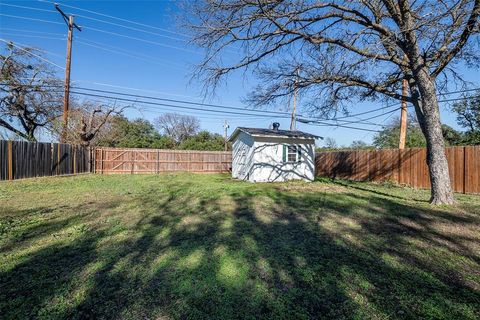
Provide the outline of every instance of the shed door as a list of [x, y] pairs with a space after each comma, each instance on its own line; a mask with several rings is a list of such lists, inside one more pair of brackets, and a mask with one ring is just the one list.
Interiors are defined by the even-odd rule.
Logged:
[[247, 146], [245, 145], [243, 145], [239, 151], [239, 164], [240, 168], [239, 172], [241, 176], [242, 175], [245, 173], [246, 167], [246, 160]]

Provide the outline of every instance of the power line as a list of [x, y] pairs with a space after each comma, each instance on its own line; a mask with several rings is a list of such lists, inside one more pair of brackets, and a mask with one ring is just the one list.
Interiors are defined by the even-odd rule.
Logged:
[[206, 106], [210, 107], [237, 110], [262, 113], [274, 114], [289, 115], [288, 112], [275, 111], [261, 110], [251, 110], [239, 107], [223, 105], [195, 102], [183, 100], [175, 99], [162, 98], [144, 95], [131, 94], [112, 91], [106, 90], [87, 88], [81, 87], [73, 87], [76, 89], [101, 93], [112, 94], [122, 96], [132, 97], [153, 100], [187, 104], [201, 106]]
[[[121, 93], [113, 91], [79, 87], [74, 87], [74, 89], [110, 94], [153, 100], [165, 101], [170, 102], [194, 105], [214, 107], [218, 108], [238, 110], [245, 111], [258, 112], [272, 114], [280, 114], [281, 116], [285, 116], [289, 114], [288, 112], [284, 112], [261, 110], [245, 110], [244, 108], [234, 107], [223, 105], [219, 105], [193, 102], [184, 100], [170, 99], [141, 95]], [[372, 117], [355, 121], [342, 120], [341, 126], [349, 123], [354, 124], [362, 124], [362, 121], [366, 121], [375, 118], [397, 111], [393, 110]], [[307, 121], [314, 122], [319, 122], [316, 120], [309, 120], [303, 119], [303, 122]], [[261, 114], [253, 114], [249, 113], [248, 116], [258, 116]], [[115, 99], [117, 97], [109, 96], [103, 96], [111, 99]], [[337, 124], [330, 123], [331, 126], [337, 126]], [[323, 121], [322, 124], [327, 124], [327, 122]], [[370, 124], [376, 126], [378, 124]]]
[[63, 70], [65, 70], [65, 68], [51, 61], [33, 53], [21, 47], [16, 45], [11, 41], [7, 41], [3, 39], [0, 39], [0, 40], [8, 45], [11, 45], [25, 52], [26, 53], [36, 57], [41, 60], [46, 62]]
[[[34, 48], [34, 50], [45, 53], [50, 55], [55, 56], [62, 58], [65, 56], [59, 54], [48, 51], [44, 49]], [[16, 44], [20, 46], [23, 46], [25, 48], [30, 46], [17, 42], [19, 41], [15, 41]], [[62, 40], [64, 40], [63, 38]]]
[[438, 93], [438, 95], [448, 95], [452, 94], [463, 93], [467, 92], [476, 91], [480, 90], [480, 88], [473, 88], [469, 89], [466, 89], [454, 91], [446, 92], [442, 93]]
[[[398, 110], [400, 108], [395, 106], [395, 108], [396, 109], [391, 110], [375, 116], [367, 118], [358, 118], [358, 116], [381, 111], [383, 110], [379, 109], [371, 110], [351, 115], [327, 119], [319, 118], [309, 118], [312, 120], [303, 119], [306, 121], [314, 122], [319, 121], [321, 121], [325, 123], [325, 121], [339, 121], [339, 120], [344, 123], [361, 124], [369, 124], [367, 123], [361, 123], [368, 120], [380, 117], [384, 115], [392, 113]], [[347, 120], [342, 120], [344, 119], [353, 118], [351, 117], [356, 117], [360, 120], [351, 121]], [[393, 105], [388, 106], [382, 109], [387, 109], [393, 107], [394, 107], [394, 105]], [[371, 124], [370, 122], [370, 125], [377, 125], [375, 124]]]
[[115, 49], [111, 49], [103, 47], [102, 46], [86, 42], [85, 40], [78, 40], [78, 36], [77, 39], [77, 43], [98, 49], [108, 52], [120, 55], [126, 56], [131, 58], [140, 60], [146, 62], [158, 64], [163, 66], [167, 66], [178, 70], [183, 70], [183, 69], [176, 66], [167, 62], [157, 61], [147, 58], [142, 57], [142, 56], [129, 53], [130, 51], [125, 50], [120, 48]]
[[87, 81], [81, 80], [77, 80], [77, 82], [89, 83], [95, 85], [106, 87], [114, 88], [118, 89], [136, 91], [141, 92], [145, 92], [164, 95], [170, 96], [174, 96], [178, 97], [195, 99], [198, 100], [202, 100], [197, 97], [179, 94], [175, 94], [166, 92], [151, 90], [142, 89], [130, 87], [122, 86], [115, 85], [97, 82]]
[[[371, 110], [359, 113], [346, 116], [332, 118], [330, 119], [322, 119], [325, 120], [336, 120], [348, 118], [354, 117], [362, 115], [377, 112], [382, 110], [378, 109], [374, 109], [376, 110]], [[398, 109], [398, 106], [391, 104], [393, 105], [388, 105], [383, 108], [384, 109], [388, 109], [392, 107], [394, 107]]]
[[[324, 119], [327, 120], [337, 120], [362, 115], [379, 111], [379, 109], [375, 109], [377, 110], [372, 110], [355, 114], [346, 116], [338, 117], [330, 119]], [[459, 93], [463, 93], [467, 92], [480, 90], [480, 88], [471, 88], [473, 89], [469, 89], [454, 91], [448, 92], [438, 93], [438, 95], [446, 95]], [[447, 102], [466, 99], [464, 98], [453, 98], [455, 99], [450, 99], [438, 100], [438, 102]], [[396, 107], [396, 105], [395, 104], [391, 104], [384, 107], [385, 108]]]
[[11, 28], [6, 28], [2, 27], [2, 30], [16, 31], [23, 32], [33, 33], [37, 34], [52, 35], [63, 36], [63, 34], [57, 33], [47, 32], [32, 30], [23, 29]]
[[[298, 121], [309, 124], [317, 123], [326, 126], [330, 125], [335, 126], [352, 129], [376, 132], [380, 132], [381, 131], [352, 127], [341, 125], [328, 124], [328, 123], [322, 121], [314, 120], [299, 119]], [[480, 95], [476, 95], [476, 96], [456, 98], [448, 99], [438, 100], [439, 103], [455, 101], [464, 100], [471, 98], [475, 98], [480, 97]], [[362, 119], [362, 121], [368, 120], [388, 114], [392, 114], [400, 108], [397, 107], [396, 109], [383, 113], [379, 115], [368, 118]], [[448, 92], [444, 94], [456, 93], [460, 93], [464, 92], [478, 90], [476, 89], [469, 89], [467, 90], [462, 90], [454, 92]], [[365, 112], [356, 114], [356, 116], [373, 112], [380, 110], [372, 110]], [[350, 117], [352, 116], [347, 116], [341, 117], [335, 119], [336, 120]], [[357, 122], [353, 121], [350, 123], [361, 123]], [[391, 115], [384, 120], [384, 121], [391, 117]], [[325, 119], [328, 120], [334, 120], [334, 119]], [[385, 107], [388, 108], [389, 106]]]
[[154, 41], [144, 39], [127, 35], [122, 34], [115, 32], [107, 31], [91, 27], [87, 27], [83, 26], [84, 29], [102, 33], [116, 36], [125, 38], [150, 44], [164, 47], [183, 51], [195, 54], [201, 54], [197, 51], [195, 51], [175, 46], [169, 45]]
[[35, 35], [30, 35], [18, 34], [6, 32], [2, 32], [2, 35], [6, 35], [16, 37], [36, 38], [41, 39], [58, 40], [65, 40], [65, 38], [58, 38], [45, 36]]
[[46, 20], [34, 18], [25, 17], [13, 15], [11, 15], [0, 13], [0, 16], [3, 16], [13, 18], [22, 19], [27, 20], [40, 22], [53, 24], [62, 25], [63, 25], [62, 23], [58, 22], [57, 22]]
[[[139, 98], [154, 100], [171, 102], [178, 103], [188, 104], [202, 106], [206, 106], [220, 108], [227, 108], [229, 109], [245, 111], [244, 108], [228, 106], [224, 105], [213, 104], [194, 102], [183, 100], [162, 98], [144, 95], [122, 93], [108, 90], [104, 90], [88, 88], [80, 87], [74, 87], [77, 89], [88, 91], [110, 94]], [[378, 115], [367, 118], [362, 118], [356, 121], [340, 120], [344, 123], [351, 123], [353, 124], [360, 123], [383, 116], [395, 112], [398, 108]], [[254, 112], [259, 112], [263, 113], [287, 115], [290, 113], [286, 112], [274, 111], [262, 110], [248, 110]], [[323, 121], [333, 121], [338, 119], [327, 119]], [[379, 125], [377, 124], [369, 123], [372, 125]], [[378, 109], [374, 111], [379, 111]]]
[[[116, 101], [130, 102], [141, 106], [146, 106], [146, 108], [150, 108], [154, 111], [159, 111], [158, 108], [153, 107], [160, 106], [176, 109], [183, 109], [187, 110], [200, 111], [204, 113], [225, 114], [231, 114], [242, 117], [242, 118], [247, 117], [255, 118], [262, 117], [272, 118], [272, 115], [255, 114], [246, 112], [237, 112], [221, 110], [205, 109], [177, 105], [161, 103], [157, 103], [148, 101], [129, 99], [114, 96], [93, 94], [91, 93], [80, 92], [71, 90], [70, 93], [83, 96], [100, 98], [113, 100]], [[48, 87], [57, 88], [51, 92], [64, 92], [59, 89], [64, 86], [58, 85], [44, 85], [41, 87]], [[275, 117], [279, 117], [288, 118], [288, 116], [282, 115], [281, 115]], [[33, 87], [36, 85], [23, 85]], [[0, 83], [0, 85], [6, 85], [4, 84]]]
[[[197, 97], [180, 94], [176, 94], [165, 92], [153, 90], [149, 90], [130, 87], [122, 86], [115, 85], [97, 82], [82, 80], [75, 80], [75, 82], [86, 83], [104, 87], [116, 88], [117, 89], [135, 91], [142, 92], [155, 93], [153, 94], [172, 96], [200, 100], [202, 100]], [[32, 78], [21, 78], [28, 80]], [[56, 79], [52, 78], [48, 80], [54, 80]], [[244, 110], [246, 109], [241, 109]]]
[[[149, 113], [164, 114], [169, 112], [173, 112], [188, 115], [192, 115], [201, 119], [205, 119], [217, 121], [218, 120], [224, 120], [226, 116], [216, 113], [212, 113], [208, 111], [203, 112], [199, 115], [198, 111], [183, 111], [180, 113], [176, 110], [160, 110], [157, 108], [151, 106], [136, 104], [135, 107], [138, 106], [142, 108], [131, 108], [143, 114], [143, 110]], [[253, 121], [250, 119], [255, 118], [255, 116], [245, 115], [235, 115], [235, 119], [230, 121]], [[105, 100], [116, 100], [111, 98], [103, 98], [103, 100], [88, 98], [88, 102], [93, 102], [101, 104], [110, 103]], [[116, 101], [118, 107], [124, 107], [131, 106], [131, 104], [125, 104], [121, 105]]]
[[[166, 109], [161, 110], [152, 106], [145, 105], [139, 104], [135, 104], [140, 106], [139, 111], [145, 111], [149, 113], [161, 114], [170, 113], [175, 113], [191, 115], [199, 118], [220, 120], [224, 120], [227, 115], [217, 112], [216, 110], [212, 111], [203, 111], [200, 115], [198, 111], [182, 111], [180, 112], [173, 107], [172, 109], [167, 109], [172, 107], [165, 106]], [[244, 121], [251, 121], [259, 118], [258, 117], [246, 114], [248, 115], [232, 115], [237, 119]], [[269, 117], [260, 117], [263, 119], [272, 119], [272, 117], [268, 118]]]
[[183, 67], [183, 65], [163, 59], [158, 59], [158, 58], [154, 56], [136, 52], [134, 51], [127, 50], [123, 48], [115, 46], [109, 44], [101, 43], [95, 41], [89, 40], [87, 40], [83, 38], [77, 37], [77, 39], [79, 38], [85, 42], [92, 44], [94, 44], [101, 47], [105, 47], [110, 49], [122, 51], [136, 56], [145, 58], [146, 59], [155, 60], [159, 62], [164, 62], [165, 64], [178, 66], [179, 67]]
[[[126, 19], [113, 16], [102, 13], [73, 6], [64, 4], [60, 4], [65, 7], [70, 8], [81, 11], [105, 17], [116, 20], [133, 24], [140, 26], [146, 27], [173, 34], [179, 35], [184, 37], [188, 37], [187, 35], [177, 32], [162, 28], [142, 23]], [[40, 2], [51, 3], [55, 3], [51, 1], [39, 0]]]
[[[378, 115], [373, 116], [366, 118], [360, 118], [359, 120], [363, 122], [369, 120], [373, 119], [378, 118], [385, 115], [392, 114], [398, 110], [398, 108], [396, 109], [382, 113]], [[378, 127], [378, 124], [374, 124], [377, 125]], [[354, 123], [356, 122], [351, 122]]]
[[[175, 40], [183, 41], [187, 40], [185, 38], [181, 39], [181, 38], [165, 35], [162, 34], [157, 32], [153, 32], [142, 29], [121, 24], [108, 21], [87, 16], [83, 15], [76, 14], [75, 16], [81, 18], [102, 23], [111, 25], [128, 29], [149, 34], [167, 38]], [[37, 8], [33, 7], [16, 5], [3, 3], [0, 5], [12, 7], [25, 9], [45, 12], [56, 13], [56, 11], [52, 10]], [[64, 5], [65, 7], [69, 7], [70, 6]]]
[[338, 127], [351, 129], [356, 130], [374, 132], [381, 132], [380, 130], [368, 129], [355, 127], [347, 126], [339, 124], [334, 124], [317, 121], [314, 122], [302, 119], [297, 119], [297, 121], [310, 125], [315, 126], [325, 126]]
[[[112, 22], [94, 18], [88, 16], [82, 15], [77, 15], [75, 16], [85, 19], [102, 23], [120, 27], [144, 33], [179, 41], [185, 42], [188, 36], [183, 34], [165, 29], [149, 26], [152, 28], [161, 30], [164, 32], [168, 32], [173, 34], [182, 35], [184, 38], [175, 37], [161, 34], [157, 32], [153, 32], [146, 30]], [[85, 27], [83, 28], [92, 30], [122, 37], [130, 38], [130, 39], [149, 43], [154, 44], [154, 42], [144, 39], [136, 38], [129, 36], [113, 32], [98, 29], [91, 27]], [[131, 23], [138, 24], [138, 23], [123, 19], [114, 17], [75, 7], [62, 4], [63, 6], [68, 7], [75, 8], [78, 10], [89, 12], [103, 16], [105, 16], [120, 20], [128, 21]], [[56, 12], [52, 10], [41, 9], [32, 7], [14, 5], [4, 4], [9, 6], [40, 11], [51, 12]], [[165, 47], [181, 50], [192, 53], [197, 53], [197, 52], [182, 48], [164, 44], [156, 43], [158, 45]], [[21, 17], [16, 15], [15, 17], [23, 19], [34, 20], [31, 18]], [[234, 50], [227, 50], [228, 52], [233, 53], [238, 53]], [[41, 20], [37, 19], [36, 21], [49, 22], [45, 20]], [[49, 1], [40, 1], [43, 2], [47, 2]], [[51, 3], [56, 4], [53, 2], [49, 2]]]
[[[339, 124], [358, 124], [376, 126], [381, 126], [381, 124], [369, 122], [368, 120], [369, 120], [381, 117], [386, 115], [390, 115], [389, 117], [395, 112], [399, 109], [396, 109], [377, 115], [366, 118], [358, 118], [358, 120], [350, 120], [352, 121], [346, 120], [338, 120], [342, 122]], [[330, 121], [330, 119], [326, 119], [322, 121], [324, 122], [327, 121]], [[317, 121], [315, 120], [316, 121], [311, 121], [313, 122]]]
[[145, 30], [120, 24], [90, 17], [82, 15], [76, 15], [76, 16], [84, 19], [98, 22], [106, 24], [120, 27], [135, 31], [166, 38], [169, 39], [180, 41], [186, 41], [186, 39], [161, 34], [156, 32], [152, 32]]
[[450, 99], [438, 100], [439, 103], [448, 102], [464, 100], [467, 100], [473, 98], [479, 98], [480, 96], [480, 95], [474, 95], [472, 96], [466, 97], [454, 98]]
[[[298, 119], [298, 121], [304, 123], [312, 125], [318, 124], [321, 126], [330, 126], [346, 128], [350, 129], [366, 131], [373, 132], [381, 132], [378, 130], [368, 129], [349, 126], [346, 126], [345, 123], [356, 124], [362, 124], [366, 125], [369, 123], [365, 124], [365, 121], [380, 117], [386, 115], [390, 114], [384, 121], [393, 115], [393, 113], [397, 111], [400, 108], [396, 108], [396, 109], [385, 112], [384, 113], [367, 118], [362, 118], [356, 121], [340, 120], [343, 123], [338, 124], [322, 121], [315, 119], [316, 120], [302, 119]], [[381, 126], [381, 124], [372, 124], [370, 125]], [[327, 121], [333, 119], [326, 119]]]
[[[75, 91], [70, 92], [81, 95], [97, 97], [102, 98], [107, 98], [122, 101], [150, 105], [176, 108], [189, 110], [206, 111], [219, 113], [223, 114], [244, 115], [249, 115], [259, 117], [267, 117], [272, 118], [271, 114], [269, 115], [256, 114], [243, 112], [239, 112], [219, 110], [205, 109], [192, 107], [175, 105], [163, 103], [159, 103], [132, 99], [118, 97], [112, 96], [95, 94], [91, 93], [87, 93]], [[278, 115], [277, 117], [289, 118], [289, 116], [283, 115]]]
[[[207, 106], [212, 107], [233, 109], [238, 110], [245, 111], [245, 108], [233, 107], [224, 105], [220, 105], [204, 103], [200, 103], [182, 100], [176, 99], [171, 99], [155, 97], [151, 96], [134, 94], [130, 94], [107, 90], [94, 89], [90, 88], [78, 87], [74, 87], [77, 89], [96, 92], [125, 96], [148, 99], [163, 101], [179, 103], [190, 104], [202, 106]], [[395, 108], [395, 109], [373, 116], [366, 118], [361, 118], [358, 120], [352, 121], [344, 120], [340, 120], [341, 122], [346, 123], [350, 123], [354, 124], [357, 123], [361, 124], [363, 122], [383, 116], [394, 112], [399, 108]], [[263, 110], [249, 110], [249, 111], [266, 113], [273, 114], [271, 113], [277, 114], [288, 115], [288, 112], [284, 112]], [[326, 119], [322, 122], [329, 121], [335, 121], [340, 118], [335, 119]], [[374, 125], [378, 126], [378, 124], [370, 123], [370, 125]], [[381, 111], [379, 110], [373, 110], [376, 111]]]
[[32, 10], [45, 12], [56, 13], [56, 11], [52, 10], [45, 9], [32, 7], [17, 5], [4, 3], [0, 3], [0, 6], [6, 6], [20, 8]]
[[[383, 125], [386, 121], [394, 115], [394, 112], [398, 111], [397, 110], [393, 110], [395, 111], [391, 113], [391, 114], [382, 120], [379, 125], [382, 125], [382, 128], [385, 128], [385, 125]], [[368, 132], [360, 139], [361, 140], [365, 139], [368, 134]]]

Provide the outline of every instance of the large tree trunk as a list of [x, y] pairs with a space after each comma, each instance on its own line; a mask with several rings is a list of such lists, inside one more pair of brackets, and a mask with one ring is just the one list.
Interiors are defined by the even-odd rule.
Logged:
[[419, 102], [415, 106], [417, 117], [427, 142], [427, 161], [431, 183], [431, 196], [430, 203], [435, 205], [446, 204], [454, 204], [455, 202], [450, 180], [448, 164], [445, 153], [445, 147], [444, 138], [442, 132], [438, 102], [434, 81], [431, 79], [426, 70], [422, 70], [414, 76], [419, 93]]

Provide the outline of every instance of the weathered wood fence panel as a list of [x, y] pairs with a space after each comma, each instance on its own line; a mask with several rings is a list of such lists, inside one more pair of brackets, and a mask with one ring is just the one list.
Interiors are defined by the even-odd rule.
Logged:
[[191, 172], [211, 173], [228, 172], [231, 170], [232, 157], [231, 152], [213, 151], [198, 151], [176, 150], [122, 148], [95, 148], [94, 172], [102, 174], [133, 173], [149, 173], [172, 172], [180, 171]]
[[[428, 169], [426, 162], [426, 149], [422, 148], [375, 150], [358, 150], [331, 152], [321, 152], [316, 154], [316, 175], [358, 181], [392, 181], [418, 188], [430, 188], [430, 183]], [[480, 193], [480, 146], [464, 146], [460, 147], [446, 147], [446, 154], [449, 165], [449, 169], [452, 186], [455, 192], [470, 193]]]
[[65, 175], [90, 172], [90, 158], [89, 149], [83, 147], [66, 144], [19, 141], [10, 141], [0, 140], [0, 180], [11, 180], [35, 177]]

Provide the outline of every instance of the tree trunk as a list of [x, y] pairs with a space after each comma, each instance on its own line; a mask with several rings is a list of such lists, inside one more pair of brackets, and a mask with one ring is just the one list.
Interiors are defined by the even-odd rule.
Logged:
[[439, 110], [434, 81], [430, 78], [426, 70], [422, 70], [416, 75], [414, 75], [416, 84], [419, 92], [419, 98], [421, 105], [417, 103], [415, 107], [419, 122], [426, 139], [427, 147], [427, 162], [429, 170], [429, 174], [431, 183], [431, 194], [430, 203], [434, 205], [451, 204], [455, 203], [449, 175], [449, 171], [447, 159], [445, 153], [445, 147], [444, 138], [442, 132]]

